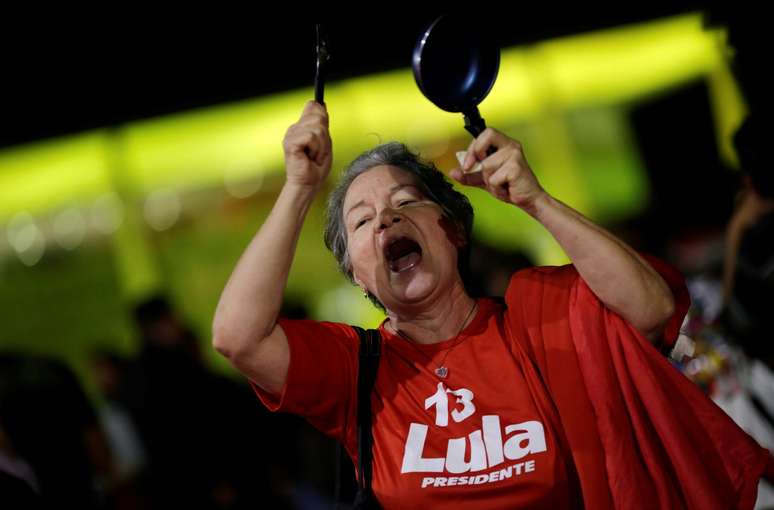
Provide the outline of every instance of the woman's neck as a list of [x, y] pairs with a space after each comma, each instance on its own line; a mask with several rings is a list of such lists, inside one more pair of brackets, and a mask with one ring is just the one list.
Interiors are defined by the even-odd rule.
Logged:
[[476, 300], [469, 296], [463, 287], [459, 285], [454, 287], [447, 298], [437, 300], [415, 315], [401, 314], [388, 311], [389, 320], [387, 324], [388, 330], [396, 334], [401, 334], [417, 343], [424, 344], [431, 344], [440, 342], [456, 336], [474, 319], [473, 309], [476, 305]]

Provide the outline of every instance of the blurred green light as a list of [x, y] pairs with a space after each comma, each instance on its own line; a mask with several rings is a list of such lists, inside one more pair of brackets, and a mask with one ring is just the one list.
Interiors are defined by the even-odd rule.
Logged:
[[[638, 99], [712, 73], [724, 65], [723, 48], [716, 33], [703, 30], [701, 16], [694, 14], [559, 39], [502, 51], [501, 73], [491, 94], [480, 107], [489, 124], [506, 130], [520, 123], [533, 123], [552, 144], [541, 139], [526, 148], [541, 164], [534, 166], [553, 187], [552, 192], [588, 213], [631, 211], [642, 205], [647, 193], [631, 191], [645, 181], [633, 146], [628, 140], [612, 149], [618, 156], [586, 154], [575, 145], [560, 116], [581, 109], [611, 108], [615, 110]], [[90, 200], [115, 188], [126, 198], [143, 197], [158, 189], [182, 191], [205, 188], [224, 188], [224, 179], [233, 182], [283, 170], [282, 138], [288, 126], [295, 121], [313, 92], [308, 88], [228, 105], [129, 124], [110, 131], [101, 131], [0, 151], [0, 223], [21, 210], [40, 215], [71, 202]], [[441, 153], [448, 146], [468, 143], [460, 115], [440, 111], [420, 94], [409, 68], [330, 84], [325, 92], [331, 112], [331, 132], [334, 142], [334, 168], [340, 168], [361, 151], [380, 141], [403, 140], [416, 147], [438, 142]], [[496, 229], [495, 223], [482, 219], [490, 216], [482, 210], [480, 229]], [[601, 164], [607, 171], [585, 172], [588, 164]], [[609, 192], [593, 193], [600, 185]], [[720, 92], [729, 94], [727, 83]], [[631, 190], [616, 194], [614, 190]]]

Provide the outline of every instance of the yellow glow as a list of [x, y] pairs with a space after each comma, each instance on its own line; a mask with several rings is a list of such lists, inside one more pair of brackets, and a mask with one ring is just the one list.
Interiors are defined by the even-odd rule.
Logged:
[[228, 170], [230, 177], [246, 176], [278, 170], [282, 164], [282, 136], [289, 125], [296, 120], [307, 97], [306, 91], [295, 91], [265, 98], [132, 124], [121, 132], [122, 161], [132, 186], [137, 191], [146, 193], [159, 187], [177, 187], [194, 188], [222, 184], [224, 173]]
[[[738, 85], [735, 80], [727, 63], [723, 60], [709, 73], [708, 78], [709, 97], [712, 109], [715, 128], [716, 140], [721, 159], [728, 166], [738, 168], [739, 164], [738, 157], [733, 146], [733, 135], [739, 127], [747, 114], [748, 109]], [[721, 52], [725, 47], [726, 34], [722, 32], [718, 34], [717, 43]]]
[[41, 214], [56, 205], [92, 199], [112, 188], [109, 172], [107, 135], [101, 132], [96, 132], [32, 145], [19, 149], [10, 149], [0, 152], [0, 221], [6, 220], [16, 212], [27, 211], [33, 214]]
[[713, 33], [703, 30], [701, 15], [687, 15], [664, 20], [550, 41], [537, 45], [536, 49], [554, 101], [566, 107], [630, 101], [703, 75], [715, 67], [721, 58]]
[[[99, 132], [7, 150], [0, 154], [0, 223], [22, 209], [38, 215], [72, 200], [94, 197], [118, 185], [123, 196], [145, 195], [158, 188], [183, 190], [223, 186], [224, 176], [234, 180], [282, 170], [283, 159], [281, 142], [287, 126], [296, 120], [304, 104], [312, 95], [311, 87], [249, 101], [151, 120], [133, 123], [110, 132]], [[506, 128], [525, 122], [541, 123], [562, 111], [625, 103], [716, 72], [723, 56], [715, 34], [702, 30], [700, 15], [685, 16], [565, 38], [503, 51], [498, 82], [480, 109], [490, 125]], [[366, 147], [391, 139], [404, 140], [414, 146], [465, 139], [461, 116], [438, 110], [421, 95], [408, 69], [328, 84], [326, 95], [332, 115], [331, 124], [336, 170]], [[562, 141], [547, 162], [547, 175], [556, 172], [566, 176], [556, 182], [573, 184], [557, 188], [570, 202], [588, 201], [582, 190], [583, 175], [574, 175], [574, 149]], [[637, 181], [633, 167], [624, 171]], [[728, 87], [720, 87], [725, 100]], [[111, 169], [117, 182], [111, 183]], [[495, 224], [482, 223], [484, 229]], [[557, 134], [553, 128], [546, 136]]]
[[489, 95], [484, 101], [480, 108], [484, 117], [489, 124], [496, 125], [511, 124], [515, 119], [526, 120], [531, 119], [537, 116], [548, 106], [549, 100], [547, 89], [544, 85], [539, 63], [535, 61], [535, 51], [527, 49], [514, 48], [503, 51], [501, 55], [501, 64], [496, 83]]

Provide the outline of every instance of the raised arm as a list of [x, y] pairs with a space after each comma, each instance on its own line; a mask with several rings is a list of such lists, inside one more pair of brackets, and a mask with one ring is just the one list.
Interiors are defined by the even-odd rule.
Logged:
[[330, 170], [332, 158], [332, 145], [328, 130], [328, 116], [324, 107], [312, 101], [306, 105], [299, 121], [288, 129], [283, 143], [286, 169], [286, 181], [269, 216], [252, 240], [241, 257], [222, 292], [213, 321], [213, 346], [221, 354], [228, 358], [234, 366], [266, 391], [276, 393], [280, 391], [286, 379], [289, 363], [289, 350], [286, 336], [276, 322], [299, 235], [308, 209]]
[[[532, 216], [549, 231], [572, 261], [581, 276], [595, 294], [607, 307], [616, 312], [651, 341], [658, 340], [674, 310], [674, 299], [666, 283], [656, 271], [629, 246], [573, 209], [554, 198], [542, 189], [524, 156], [520, 143], [492, 129], [487, 129], [472, 144], [461, 169], [452, 170], [451, 176], [460, 183], [483, 188], [499, 199], [517, 206]], [[467, 173], [478, 160], [483, 164], [481, 172]], [[487, 157], [488, 147], [496, 147], [498, 151]]]

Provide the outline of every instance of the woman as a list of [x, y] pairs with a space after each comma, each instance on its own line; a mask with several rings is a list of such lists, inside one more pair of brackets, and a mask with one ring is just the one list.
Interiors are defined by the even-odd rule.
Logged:
[[[394, 143], [383, 146], [354, 160], [331, 197], [326, 240], [344, 273], [388, 314], [380, 329], [384, 347], [371, 402], [373, 417], [373, 489], [382, 508], [436, 507], [450, 503], [456, 508], [655, 508], [752, 506], [757, 478], [769, 457], [674, 371], [643, 338], [657, 344], [673, 342], [688, 301], [676, 283], [678, 301], [662, 275], [632, 249], [543, 190], [526, 161], [519, 143], [489, 128], [472, 143], [463, 164], [450, 175], [461, 184], [478, 187], [530, 214], [552, 234], [574, 263], [571, 267], [530, 269], [513, 275], [504, 304], [468, 295], [461, 270], [473, 220], [469, 204], [437, 172]], [[296, 242], [308, 207], [330, 171], [332, 151], [325, 108], [311, 101], [284, 138], [287, 180], [270, 215], [241, 258], [223, 292], [214, 319], [214, 347], [250, 379], [267, 408], [301, 414], [322, 431], [343, 441], [352, 458], [356, 459], [355, 416], [358, 339], [352, 328], [344, 324], [277, 319]], [[732, 446], [733, 456], [716, 450], [713, 434], [725, 435], [722, 447]], [[696, 415], [714, 418], [705, 434]], [[470, 172], [476, 163], [482, 164], [481, 172]], [[674, 415], [663, 410], [675, 405]]]

